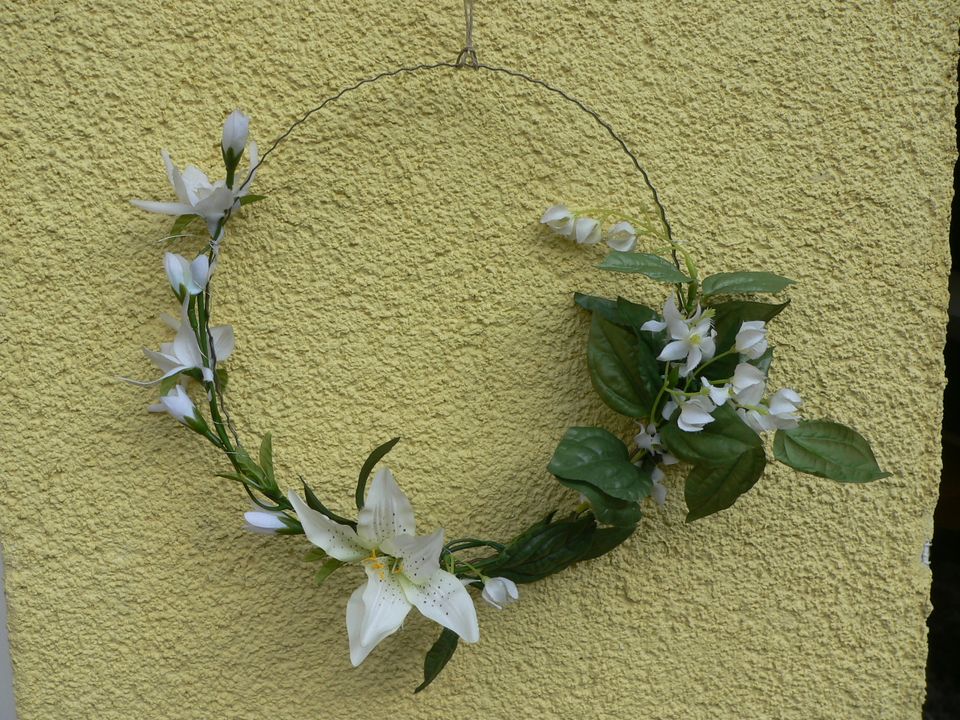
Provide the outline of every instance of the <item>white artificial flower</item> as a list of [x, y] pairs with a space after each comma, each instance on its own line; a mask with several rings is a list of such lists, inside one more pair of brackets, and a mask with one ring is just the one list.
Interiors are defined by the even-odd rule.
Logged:
[[239, 110], [235, 110], [226, 119], [224, 123], [221, 143], [221, 147], [224, 154], [232, 153], [238, 160], [241, 155], [246, 145], [248, 136], [250, 117], [246, 115]]
[[764, 394], [766, 385], [766, 377], [760, 369], [748, 363], [741, 363], [736, 366], [732, 382], [734, 400], [741, 406], [759, 406]]
[[800, 420], [798, 410], [802, 403], [800, 396], [793, 389], [785, 388], [774, 393], [768, 401], [770, 422], [778, 429], [789, 429], [797, 426]]
[[218, 226], [225, 214], [239, 207], [241, 198], [248, 194], [255, 176], [259, 158], [257, 144], [251, 141], [249, 148], [249, 163], [250, 171], [247, 178], [241, 183], [235, 184], [233, 189], [226, 187], [225, 180], [219, 180], [212, 184], [207, 175], [194, 165], [188, 165], [182, 173], [175, 167], [167, 150], [160, 150], [166, 169], [168, 178], [177, 197], [177, 202], [167, 202], [135, 199], [131, 201], [133, 205], [146, 211], [175, 216], [197, 215], [203, 218], [214, 241], [219, 241]]
[[245, 527], [248, 531], [261, 534], [274, 534], [278, 531], [289, 526], [281, 519], [285, 517], [284, 513], [265, 509], [254, 505], [254, 509], [244, 513]]
[[663, 311], [664, 321], [650, 320], [641, 325], [641, 330], [657, 332], [667, 328], [673, 341], [666, 345], [657, 359], [670, 362], [686, 359], [686, 363], [680, 370], [680, 376], [685, 377], [702, 362], [710, 360], [715, 355], [715, 332], [712, 328], [712, 322], [709, 316], [705, 316], [700, 307], [691, 318], [684, 318], [677, 307], [672, 295], [665, 303]]
[[309, 541], [337, 560], [361, 564], [367, 576], [367, 583], [356, 589], [347, 603], [346, 619], [352, 665], [358, 666], [379, 642], [399, 629], [410, 609], [414, 606], [426, 617], [457, 633], [465, 642], [472, 643], [479, 641], [479, 630], [475, 607], [465, 587], [456, 576], [440, 568], [439, 561], [443, 546], [443, 529], [427, 536], [416, 536], [414, 514], [408, 498], [402, 492], [388, 469], [381, 469], [374, 478], [365, 503], [359, 514], [356, 531], [348, 525], [343, 525], [308, 507], [295, 492], [290, 491], [289, 498]]
[[[144, 348], [144, 353], [163, 373], [162, 377], [153, 381], [144, 382], [127, 380], [137, 385], [152, 385], [183, 371], [197, 368], [201, 370], [204, 381], [213, 382], [213, 372], [204, 360], [196, 335], [190, 325], [188, 317], [189, 298], [183, 304], [180, 323], [166, 315], [165, 319], [177, 333], [172, 343], [162, 343], [159, 352]], [[235, 346], [234, 334], [231, 325], [210, 327], [210, 334], [213, 340], [213, 350], [218, 364], [230, 357]]]
[[716, 408], [709, 398], [702, 396], [697, 396], [680, 403], [681, 412], [677, 422], [678, 428], [686, 432], [700, 432], [707, 423], [715, 421], [711, 414]]
[[667, 401], [661, 411], [662, 417], [669, 421], [674, 413], [677, 409], [679, 407], [676, 401], [671, 399]]
[[578, 244], [590, 245], [598, 243], [602, 239], [600, 225], [599, 221], [592, 218], [578, 218], [575, 222], [575, 239]]
[[541, 218], [540, 222], [548, 226], [556, 233], [565, 237], [572, 237], [574, 232], [574, 215], [564, 204], [556, 204], [547, 209]]
[[499, 610], [506, 606], [511, 604], [518, 600], [519, 594], [516, 584], [513, 581], [503, 577], [485, 578], [481, 597], [488, 603]]
[[738, 353], [749, 359], [756, 359], [761, 357], [768, 348], [767, 335], [767, 329], [764, 321], [746, 321], [742, 323], [741, 328], [735, 339], [735, 348]]
[[712, 385], [708, 379], [704, 377], [701, 381], [703, 388], [707, 389], [711, 401], [718, 407], [723, 405], [732, 395], [732, 389], [730, 384], [719, 386]]
[[665, 474], [659, 466], [653, 468], [651, 475], [652, 483], [652, 489], [651, 494], [658, 506], [664, 507], [667, 495], [667, 488], [661, 483], [665, 478]]
[[164, 258], [164, 263], [167, 276], [176, 294], [182, 301], [184, 289], [187, 295], [196, 295], [202, 293], [217, 263], [210, 264], [207, 254], [200, 254], [191, 262], [184, 257], [178, 254], [167, 252]]
[[641, 431], [634, 437], [634, 442], [638, 449], [642, 449], [652, 453], [659, 451], [660, 445], [660, 437], [655, 424], [651, 423], [646, 426], [641, 426]]
[[150, 412], [167, 412], [180, 423], [188, 425], [201, 421], [194, 404], [181, 385], [177, 385], [169, 391], [167, 395], [161, 397], [158, 402], [148, 407]]
[[776, 429], [766, 408], [758, 405], [749, 408], [741, 408], [736, 410], [745, 424], [759, 434], [761, 434]]
[[606, 243], [613, 249], [620, 252], [629, 252], [634, 250], [637, 243], [636, 232], [633, 226], [629, 222], [621, 221], [610, 227], [606, 234]]

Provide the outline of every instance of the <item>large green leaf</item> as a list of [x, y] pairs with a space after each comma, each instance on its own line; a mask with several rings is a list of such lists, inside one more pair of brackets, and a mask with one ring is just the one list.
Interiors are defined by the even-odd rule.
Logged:
[[641, 274], [658, 281], [672, 283], [689, 283], [691, 279], [678, 270], [675, 265], [660, 256], [646, 253], [626, 252], [615, 252], [609, 253], [598, 266], [598, 268], [610, 271]]
[[558, 478], [559, 482], [569, 488], [583, 495], [591, 507], [598, 521], [606, 525], [621, 527], [631, 526], [637, 524], [642, 516], [639, 504], [635, 502], [622, 500], [608, 495], [591, 484], [570, 479]]
[[881, 470], [867, 440], [851, 428], [838, 423], [820, 420], [802, 421], [796, 428], [777, 431], [774, 441], [774, 454], [776, 459], [802, 472], [842, 482], [863, 483], [887, 477], [891, 474]]
[[597, 529], [596, 521], [589, 515], [577, 516], [572, 515], [559, 520], [551, 520], [551, 516], [538, 523], [512, 542], [502, 553], [500, 562], [483, 570], [487, 574], [505, 577], [517, 583], [530, 583], [556, 573], [581, 559], [591, 551], [593, 536]]
[[722, 294], [778, 293], [794, 282], [790, 279], [767, 272], [734, 272], [730, 273], [720, 273], [708, 276], [702, 282], [702, 294], [706, 296]]
[[609, 299], [577, 292], [574, 296], [575, 303], [582, 308], [592, 313], [600, 315], [609, 322], [626, 327], [629, 325], [620, 315], [617, 301]]
[[760, 437], [743, 422], [728, 403], [713, 411], [714, 422], [707, 424], [700, 432], [685, 432], [678, 427], [676, 417], [661, 429], [661, 441], [669, 452], [682, 460], [695, 464], [721, 465], [731, 463], [744, 453], [763, 447]]
[[363, 465], [359, 474], [355, 495], [355, 500], [358, 510], [363, 508], [364, 502], [365, 488], [370, 474], [376, 465], [399, 441], [401, 437], [396, 437], [379, 446], [372, 451]]
[[688, 509], [687, 522], [691, 522], [732, 506], [739, 496], [751, 489], [763, 473], [766, 462], [765, 454], [763, 448], [753, 448], [722, 464], [713, 464], [703, 463], [695, 465], [687, 477], [685, 485], [685, 498]]
[[592, 536], [589, 550], [579, 559], [580, 562], [599, 557], [611, 551], [630, 537], [636, 529], [636, 525], [624, 525], [626, 526], [604, 527], [596, 529]]
[[271, 488], [276, 489], [278, 488], [276, 481], [273, 462], [272, 441], [272, 437], [270, 433], [266, 433], [260, 445], [259, 454], [260, 466], [264, 472], [265, 479]]
[[559, 478], [589, 484], [614, 498], [635, 502], [649, 495], [652, 487], [650, 472], [637, 467], [631, 462], [629, 452], [625, 444], [618, 438], [602, 428], [590, 427], [573, 427], [568, 430], [558, 445], [548, 466], [549, 471]]
[[439, 637], [425, 656], [424, 667], [424, 680], [414, 691], [415, 695], [426, 688], [439, 674], [452, 657], [458, 645], [459, 637], [454, 631], [444, 627]]
[[305, 501], [310, 508], [324, 515], [334, 521], [340, 524], [347, 525], [355, 529], [357, 525], [356, 521], [350, 520], [331, 511], [323, 504], [309, 485], [301, 478], [304, 490]]
[[659, 389], [659, 376], [651, 377], [650, 362], [657, 363], [651, 356], [650, 347], [632, 330], [611, 323], [598, 314], [593, 314], [587, 350], [587, 357], [593, 385], [601, 399], [614, 410], [630, 417], [643, 417], [647, 415]]

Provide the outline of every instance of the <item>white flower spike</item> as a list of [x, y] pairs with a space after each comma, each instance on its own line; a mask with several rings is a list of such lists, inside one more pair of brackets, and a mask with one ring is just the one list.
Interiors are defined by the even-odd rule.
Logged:
[[768, 348], [768, 343], [766, 338], [767, 332], [764, 321], [746, 321], [742, 323], [741, 328], [735, 339], [735, 350], [747, 359], [757, 359], [761, 357]]
[[574, 232], [574, 215], [564, 204], [556, 204], [547, 209], [541, 218], [540, 223], [546, 225], [557, 234], [566, 237], [572, 237]]
[[606, 236], [606, 241], [609, 247], [618, 252], [631, 252], [636, 248], [637, 240], [635, 228], [628, 222], [621, 220], [608, 229]]
[[465, 642], [472, 643], [479, 641], [479, 628], [475, 608], [467, 590], [457, 577], [439, 568], [439, 560], [443, 545], [443, 530], [427, 536], [416, 536], [413, 509], [388, 469], [381, 469], [375, 476], [358, 519], [357, 529], [337, 523], [307, 506], [294, 491], [288, 495], [309, 541], [322, 549], [331, 557], [345, 562], [361, 564], [367, 576], [367, 583], [356, 589], [347, 603], [346, 618], [352, 665], [358, 666], [379, 642], [399, 629], [411, 608], [415, 607], [426, 617], [457, 633]]
[[502, 577], [495, 577], [485, 579], [481, 597], [489, 604], [499, 610], [515, 602], [519, 599], [519, 593], [516, 585], [512, 580]]
[[207, 254], [200, 254], [191, 262], [184, 257], [178, 254], [167, 252], [164, 258], [164, 263], [167, 276], [176, 295], [182, 302], [185, 295], [197, 295], [202, 292], [209, 281], [216, 263], [210, 264]]

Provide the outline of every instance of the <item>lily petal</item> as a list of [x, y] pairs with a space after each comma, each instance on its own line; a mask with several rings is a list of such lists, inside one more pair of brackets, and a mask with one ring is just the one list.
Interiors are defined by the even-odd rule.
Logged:
[[194, 209], [191, 205], [182, 203], [168, 202], [134, 199], [130, 203], [144, 211], [176, 216], [194, 214]]
[[223, 362], [231, 355], [235, 347], [235, 338], [232, 326], [228, 325], [210, 327], [210, 333], [213, 339], [213, 346], [216, 357], [217, 363]]
[[415, 535], [414, 513], [409, 500], [399, 487], [389, 469], [383, 467], [374, 477], [363, 508], [359, 511], [357, 533], [362, 540], [375, 547], [400, 535]]
[[439, 559], [443, 547], [444, 531], [441, 529], [430, 535], [417, 537], [406, 535], [400, 535], [383, 543], [383, 549], [390, 554], [402, 559], [403, 574], [415, 584], [421, 585], [429, 581], [440, 568]]
[[366, 547], [351, 527], [337, 523], [306, 505], [296, 492], [291, 490], [287, 496], [290, 501], [309, 541], [314, 545], [321, 548], [331, 557], [346, 562], [359, 560], [367, 556], [370, 548]]
[[457, 633], [465, 642], [474, 643], [479, 640], [479, 627], [475, 607], [469, 593], [459, 579], [444, 570], [438, 570], [426, 585], [419, 587], [409, 583], [404, 583], [403, 588], [407, 599], [426, 617]]
[[359, 631], [359, 641], [363, 646], [372, 648], [384, 638], [398, 630], [412, 607], [405, 594], [401, 584], [400, 574], [394, 572], [388, 567], [386, 558], [378, 558], [376, 562], [366, 562], [364, 566], [368, 581], [362, 593], [363, 611]]

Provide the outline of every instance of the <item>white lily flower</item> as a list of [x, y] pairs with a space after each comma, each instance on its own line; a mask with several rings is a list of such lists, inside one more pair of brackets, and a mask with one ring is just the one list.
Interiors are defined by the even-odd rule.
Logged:
[[767, 329], [764, 321], [746, 321], [742, 323], [741, 328], [735, 339], [735, 348], [738, 353], [749, 359], [756, 359], [762, 356], [768, 347], [767, 337]]
[[704, 377], [701, 381], [703, 387], [708, 390], [709, 397], [716, 406], [722, 406], [726, 401], [732, 397], [732, 389], [729, 384], [720, 386], [713, 386], [708, 379]]
[[678, 427], [685, 432], [700, 432], [707, 423], [715, 421], [711, 414], [716, 408], [709, 398], [702, 396], [696, 396], [680, 404], [681, 412], [677, 422]]
[[798, 410], [802, 403], [800, 396], [793, 389], [786, 388], [776, 391], [769, 401], [769, 411], [772, 424], [778, 429], [789, 429], [797, 426], [800, 418]]
[[600, 224], [596, 219], [583, 217], [585, 218], [578, 218], [575, 222], [575, 239], [578, 244], [590, 245], [599, 243], [602, 238]]
[[238, 161], [242, 154], [247, 142], [250, 118], [238, 109], [232, 112], [226, 119], [224, 123], [221, 144], [221, 148], [225, 158], [230, 152]]
[[[177, 333], [172, 343], [162, 343], [159, 352], [144, 348], [144, 353], [163, 373], [162, 377], [153, 381], [143, 382], [128, 380], [132, 383], [145, 386], [154, 384], [183, 371], [197, 368], [201, 370], [204, 381], [213, 382], [213, 372], [204, 360], [197, 338], [188, 320], [189, 299], [185, 299], [182, 309], [181, 319], [179, 323], [168, 316], [164, 317]], [[218, 364], [228, 359], [235, 347], [234, 331], [230, 325], [210, 327], [210, 334], [213, 340], [213, 349]]]
[[379, 642], [399, 629], [411, 608], [415, 607], [426, 617], [457, 633], [465, 642], [472, 643], [479, 641], [479, 630], [475, 607], [465, 587], [455, 575], [440, 569], [439, 561], [443, 546], [443, 529], [422, 537], [416, 536], [414, 514], [408, 498], [402, 492], [388, 469], [382, 469], [374, 477], [365, 503], [359, 514], [356, 532], [348, 525], [339, 524], [307, 506], [295, 492], [290, 492], [289, 499], [310, 542], [321, 548], [331, 557], [342, 561], [362, 564], [368, 582], [354, 591], [347, 604], [346, 619], [352, 665], [358, 666]]
[[519, 599], [519, 593], [516, 585], [513, 581], [503, 577], [485, 578], [481, 597], [488, 603], [499, 610], [515, 602]]
[[547, 225], [556, 233], [565, 237], [572, 237], [574, 232], [574, 215], [564, 204], [556, 204], [547, 209], [541, 218], [540, 222]]
[[201, 421], [194, 404], [181, 385], [177, 385], [169, 391], [167, 395], [161, 397], [158, 402], [149, 406], [149, 412], [167, 412], [180, 423], [187, 425]]
[[254, 178], [259, 157], [256, 142], [251, 142], [249, 148], [249, 163], [251, 170], [246, 180], [242, 183], [236, 184], [234, 189], [227, 188], [224, 179], [211, 183], [206, 174], [193, 165], [188, 165], [182, 173], [174, 166], [169, 154], [165, 149], [161, 151], [168, 177], [177, 197], [177, 202], [167, 202], [135, 199], [130, 202], [137, 207], [150, 212], [174, 216], [197, 215], [205, 220], [211, 236], [216, 240], [220, 239], [217, 229], [220, 222], [226, 213], [239, 207], [241, 198], [248, 194]]
[[635, 249], [637, 242], [636, 231], [632, 224], [621, 220], [608, 229], [606, 236], [606, 243], [613, 249], [620, 252], [629, 252]]
[[253, 509], [244, 513], [245, 527], [248, 531], [260, 534], [274, 534], [278, 531], [289, 526], [281, 519], [286, 516], [281, 512], [264, 509], [255, 505]]
[[177, 296], [182, 301], [185, 293], [189, 295], [196, 295], [202, 293], [217, 263], [210, 264], [207, 254], [200, 254], [191, 262], [184, 257], [178, 254], [167, 252], [164, 258], [164, 263], [167, 276]]
[[664, 304], [663, 314], [664, 321], [650, 320], [641, 325], [641, 330], [656, 332], [668, 329], [672, 340], [664, 348], [657, 359], [661, 361], [673, 362], [686, 359], [686, 363], [680, 370], [680, 376], [685, 377], [702, 362], [712, 359], [716, 351], [715, 336], [710, 317], [705, 317], [700, 307], [691, 318], [684, 318], [677, 307], [674, 299], [671, 295]]
[[745, 406], [759, 406], [765, 392], [766, 378], [763, 372], [758, 368], [747, 363], [741, 363], [736, 366], [732, 382], [734, 398], [737, 404]]

